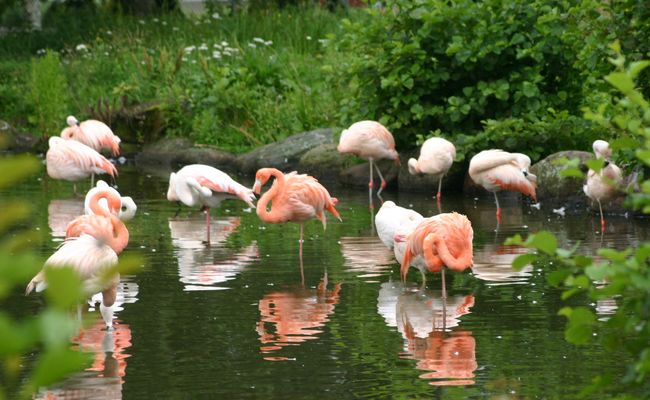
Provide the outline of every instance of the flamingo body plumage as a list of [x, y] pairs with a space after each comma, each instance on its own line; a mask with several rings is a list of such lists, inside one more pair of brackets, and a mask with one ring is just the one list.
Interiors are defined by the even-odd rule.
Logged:
[[106, 173], [113, 177], [117, 176], [117, 171], [114, 165], [110, 161], [93, 149], [79, 142], [71, 140], [65, 140], [59, 137], [50, 137], [49, 142], [49, 148], [46, 154], [46, 161], [47, 173], [51, 178], [65, 180], [73, 182], [89, 177], [95, 174], [101, 174]]
[[456, 157], [456, 150], [454, 145], [446, 139], [437, 137], [433, 137], [426, 140], [422, 145], [418, 159], [412, 158], [408, 160], [408, 167], [409, 173], [413, 175], [420, 174], [426, 174], [431, 175], [438, 180], [438, 186], [437, 199], [440, 200], [441, 196], [441, 183], [444, 176], [450, 169]]
[[537, 201], [535, 189], [536, 185], [536, 176], [528, 172], [531, 162], [529, 157], [520, 153], [511, 153], [500, 150], [486, 150], [479, 153], [472, 158], [469, 165], [469, 175], [474, 182], [494, 194], [497, 208], [497, 219], [500, 220], [501, 216], [501, 209], [498, 201], [497, 192], [503, 190], [508, 190], [521, 193]]
[[443, 266], [459, 272], [471, 267], [473, 263], [473, 231], [471, 223], [467, 217], [461, 214], [453, 212], [440, 214], [424, 219], [415, 226], [410, 234], [406, 237], [396, 234], [395, 239], [396, 243], [406, 241], [406, 247], [401, 264], [401, 276], [404, 281], [412, 259], [416, 256], [423, 256], [424, 264], [429, 272], [438, 272], [443, 271], [443, 297], [446, 297], [446, 292]]
[[119, 137], [115, 135], [108, 125], [100, 121], [91, 119], [80, 122], [73, 116], [68, 116], [66, 121], [69, 126], [61, 131], [60, 136], [65, 139], [78, 141], [90, 147], [99, 152], [105, 149], [109, 150], [114, 157], [120, 154], [119, 148], [121, 141]]
[[[395, 141], [390, 131], [380, 123], [375, 121], [366, 120], [354, 123], [347, 129], [343, 130], [337, 148], [338, 152], [344, 154], [350, 153], [369, 160], [370, 166], [369, 194], [371, 197], [373, 184], [373, 167], [374, 161], [381, 159], [387, 159], [394, 160], [399, 165], [399, 155], [395, 148]], [[381, 179], [381, 186], [377, 193], [379, 195], [386, 185], [385, 180], [379, 169], [375, 163], [375, 167]]]
[[587, 179], [583, 189], [584, 193], [593, 201], [598, 201], [601, 223], [601, 231], [605, 231], [605, 221], [602, 209], [602, 202], [612, 199], [616, 195], [618, 188], [622, 181], [622, 170], [612, 162], [610, 161], [611, 153], [611, 149], [608, 142], [601, 140], [595, 140], [592, 146], [597, 159], [605, 159], [605, 166], [598, 172], [590, 169], [587, 174]]

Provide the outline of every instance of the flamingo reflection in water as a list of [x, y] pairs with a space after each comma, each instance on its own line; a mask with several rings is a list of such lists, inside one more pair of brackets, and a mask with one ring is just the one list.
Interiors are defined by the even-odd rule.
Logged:
[[341, 283], [334, 284], [332, 290], [328, 290], [328, 279], [326, 272], [315, 290], [301, 287], [294, 291], [274, 292], [267, 294], [259, 303], [261, 318], [257, 325], [257, 330], [261, 344], [260, 349], [261, 353], [266, 355], [263, 359], [271, 361], [278, 361], [291, 360], [291, 358], [270, 355], [286, 346], [294, 346], [309, 340], [317, 339], [317, 335], [323, 332], [321, 328], [329, 321], [329, 317], [334, 311], [335, 306], [339, 300], [339, 293], [341, 289]]
[[518, 271], [512, 268], [512, 264], [515, 258], [530, 251], [526, 247], [514, 245], [491, 244], [487, 244], [481, 248], [475, 251], [474, 265], [472, 267], [472, 271], [477, 278], [486, 281], [488, 286], [495, 286], [511, 284], [523, 284], [527, 282], [531, 276], [533, 269], [532, 265], [527, 265]]
[[384, 318], [388, 326], [396, 327], [404, 339], [404, 349], [400, 358], [417, 360], [416, 368], [427, 372], [420, 375], [421, 379], [431, 379], [430, 385], [469, 385], [474, 383], [474, 372], [477, 368], [475, 348], [475, 340], [470, 331], [459, 329], [450, 330], [460, 324], [460, 318], [470, 312], [475, 300], [473, 295], [459, 296], [450, 296], [444, 302], [439, 291], [413, 290], [399, 282], [387, 282], [381, 285], [378, 298], [378, 311]]
[[229, 217], [210, 221], [211, 247], [205, 247], [203, 241], [205, 234], [205, 221], [201, 219], [172, 219], [168, 221], [175, 253], [178, 260], [180, 280], [184, 285], [184, 291], [218, 290], [229, 289], [218, 285], [224, 282], [234, 279], [246, 267], [259, 258], [259, 253], [257, 245], [254, 241], [244, 248], [235, 251], [228, 249], [224, 246], [229, 236], [241, 225], [241, 217]]
[[377, 236], [371, 237], [343, 237], [340, 239], [341, 251], [345, 261], [346, 271], [354, 273], [360, 278], [374, 278], [390, 273], [391, 266], [394, 262], [392, 253], [381, 241]]
[[83, 372], [74, 375], [64, 382], [60, 387], [43, 390], [34, 398], [43, 400], [66, 399], [84, 399], [113, 400], [122, 398], [122, 388], [126, 373], [127, 359], [131, 355], [125, 352], [131, 345], [131, 329], [128, 325], [116, 320], [112, 331], [106, 331], [103, 321], [99, 319], [90, 327], [71, 340], [77, 348], [82, 351], [94, 353], [93, 364]]

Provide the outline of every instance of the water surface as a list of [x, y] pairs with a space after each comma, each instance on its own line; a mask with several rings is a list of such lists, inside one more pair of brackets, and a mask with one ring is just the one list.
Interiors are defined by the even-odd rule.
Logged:
[[[338, 198], [342, 223], [330, 217], [326, 232], [317, 220], [305, 225], [303, 286], [298, 255], [298, 225], [266, 225], [241, 201], [225, 201], [213, 214], [211, 227], [212, 247], [205, 246], [205, 219], [200, 211], [183, 207], [177, 216], [177, 206], [166, 201], [167, 178], [123, 168], [118, 179], [120, 193], [132, 196], [139, 208], [136, 217], [128, 223], [130, 242], [124, 253], [142, 253], [146, 267], [136, 275], [123, 277], [114, 333], [103, 330], [100, 315], [89, 302], [88, 309], [97, 319], [83, 338], [73, 340], [73, 346], [95, 353], [93, 366], [62, 385], [44, 390], [39, 397], [80, 398], [379, 398], [395, 397], [476, 398], [566, 398], [574, 396], [597, 373], [608, 371], [620, 374], [619, 364], [595, 345], [574, 347], [563, 339], [564, 319], [556, 314], [562, 306], [558, 291], [547, 286], [545, 277], [555, 266], [530, 266], [516, 273], [509, 267], [511, 260], [526, 249], [502, 244], [505, 238], [517, 233], [524, 235], [546, 228], [556, 234], [563, 248], [579, 244], [581, 253], [594, 254], [600, 247], [623, 248], [647, 239], [648, 222], [616, 215], [609, 218], [607, 233], [600, 235], [598, 216], [587, 212], [562, 217], [545, 208], [535, 210], [515, 197], [503, 200], [503, 222], [497, 227], [493, 199], [490, 195], [475, 199], [447, 193], [441, 210], [465, 213], [474, 225], [474, 271], [447, 274], [448, 299], [443, 314], [439, 274], [429, 274], [426, 287], [421, 289], [419, 272], [412, 269], [405, 284], [400, 281], [398, 263], [376, 237], [365, 191], [331, 186], [329, 191]], [[1, 195], [26, 198], [34, 206], [34, 228], [44, 233], [37, 251], [46, 259], [60, 243], [66, 222], [82, 212], [82, 200], [73, 197], [70, 184], [52, 181], [44, 175]], [[384, 198], [428, 216], [438, 212], [431, 194], [385, 193]], [[42, 296], [21, 297], [19, 289], [8, 303], [16, 313], [34, 313], [42, 308]], [[573, 300], [594, 308], [604, 318], [616, 308], [614, 300], [593, 305], [585, 298]]]

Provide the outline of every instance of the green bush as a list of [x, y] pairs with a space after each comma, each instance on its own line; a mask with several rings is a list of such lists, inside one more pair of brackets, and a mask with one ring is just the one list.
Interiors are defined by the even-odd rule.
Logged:
[[[616, 381], [610, 376], [594, 376], [593, 385], [584, 389], [582, 394], [586, 397], [602, 397], [603, 393], [613, 394], [619, 398], [646, 398], [650, 397], [650, 301], [650, 241], [641, 242], [636, 248], [629, 247], [623, 251], [603, 248], [598, 251], [598, 258], [575, 254], [575, 250], [559, 248], [557, 238], [548, 232], [542, 231], [528, 237], [525, 242], [518, 236], [509, 240], [508, 244], [523, 244], [536, 250], [536, 254], [524, 254], [514, 260], [513, 267], [520, 268], [532, 262], [550, 263], [559, 267], [547, 275], [548, 282], [563, 289], [562, 299], [567, 300], [586, 295], [594, 303], [601, 300], [615, 300], [617, 309], [607, 320], [598, 319], [592, 307], [581, 305], [568, 305], [559, 310], [559, 314], [567, 318], [565, 336], [568, 341], [580, 345], [594, 340], [617, 355], [622, 349], [628, 354], [629, 359], [612, 358], [626, 370], [621, 382]], [[604, 78], [623, 95], [614, 99], [616, 114], [609, 114], [606, 103], [595, 111], [588, 111], [588, 117], [600, 123], [607, 129], [615, 128], [626, 132], [629, 137], [640, 141], [641, 146], [635, 146], [633, 141], [619, 141], [619, 148], [630, 150], [635, 154], [637, 163], [650, 166], [650, 105], [635, 86], [635, 80], [650, 65], [650, 61], [627, 62], [620, 52], [620, 45], [616, 42], [612, 47], [616, 55], [612, 60], [617, 69]], [[634, 207], [643, 209], [646, 214], [650, 213], [650, 179], [641, 183], [642, 192], [630, 194]]]
[[29, 96], [30, 104], [33, 111], [30, 115], [29, 119], [31, 123], [35, 124], [38, 129], [40, 134], [46, 137], [54, 135], [58, 135], [68, 112], [68, 92], [66, 80], [60, 65], [58, 55], [53, 52], [49, 51], [41, 58], [32, 59], [30, 82], [31, 89]]

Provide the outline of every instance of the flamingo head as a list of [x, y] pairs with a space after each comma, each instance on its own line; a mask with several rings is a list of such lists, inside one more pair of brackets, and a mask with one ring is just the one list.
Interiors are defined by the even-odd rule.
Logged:
[[596, 140], [595, 142], [594, 140], [592, 147], [597, 159], [603, 158], [607, 159], [612, 156], [611, 155], [611, 149], [608, 142], [603, 140]]
[[78, 126], [79, 124], [79, 122], [76, 117], [75, 117], [71, 115], [66, 118], [66, 123], [71, 127]]
[[172, 202], [179, 201], [178, 196], [177, 196], [175, 187], [176, 185], [176, 173], [172, 172], [170, 175], [169, 181], [169, 185], [167, 193], [167, 199]]
[[401, 162], [399, 154], [395, 151], [395, 155], [396, 154], [394, 159], [395, 165], [400, 166], [401, 164]]
[[414, 158], [410, 158], [408, 161], [408, 169], [410, 174], [415, 175], [419, 173], [420, 173], [420, 171], [417, 164], [417, 160]]
[[272, 176], [270, 168], [262, 168], [257, 171], [255, 178], [255, 182], [252, 189], [255, 194], [258, 195], [260, 194], [262, 186], [267, 183], [271, 176]]

